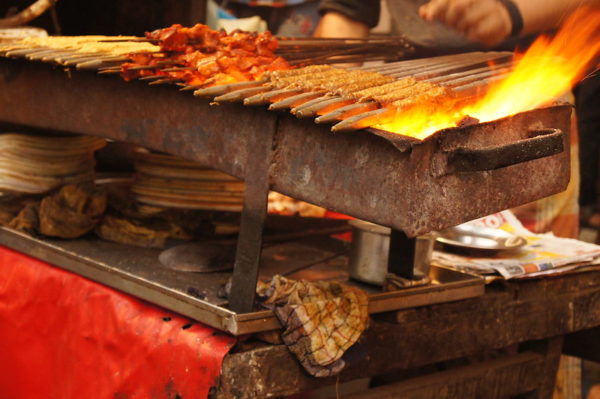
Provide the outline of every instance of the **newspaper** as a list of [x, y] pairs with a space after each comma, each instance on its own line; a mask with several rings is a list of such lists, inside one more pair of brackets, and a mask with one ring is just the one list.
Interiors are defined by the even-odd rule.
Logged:
[[557, 237], [550, 233], [546, 234], [535, 234], [526, 229], [510, 211], [508, 210], [469, 222], [467, 224], [501, 229], [507, 232], [524, 237], [527, 241], [527, 245], [516, 251], [494, 253], [487, 257], [473, 257], [448, 253], [440, 251], [434, 251], [432, 259], [433, 263], [467, 272], [483, 275], [492, 275], [498, 273], [505, 279], [529, 277], [562, 272], [586, 265], [600, 264], [600, 246], [577, 240]]

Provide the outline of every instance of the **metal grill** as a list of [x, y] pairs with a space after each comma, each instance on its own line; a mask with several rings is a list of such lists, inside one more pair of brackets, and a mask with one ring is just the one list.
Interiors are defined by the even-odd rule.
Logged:
[[[0, 119], [3, 123], [94, 135], [135, 143], [155, 150], [167, 152], [225, 172], [246, 181], [247, 187], [233, 278], [233, 294], [228, 307], [236, 312], [245, 313], [251, 309], [259, 263], [267, 192], [271, 189], [333, 210], [396, 229], [412, 236], [453, 225], [546, 196], [564, 189], [569, 178], [568, 136], [570, 106], [553, 106], [534, 110], [495, 121], [443, 130], [421, 141], [374, 129], [367, 129], [357, 134], [330, 134], [330, 128], [288, 115], [235, 104], [209, 105], [209, 101], [178, 93], [170, 87], [153, 87], [140, 82], [128, 83], [91, 73], [70, 71], [20, 59], [0, 59]], [[510, 53], [473, 53], [462, 55], [401, 62], [361, 69], [379, 72], [397, 79], [415, 75], [423, 82], [439, 85], [459, 96], [472, 95], [512, 67]], [[296, 113], [301, 115], [334, 118], [325, 110], [322, 103], [371, 108], [368, 112], [383, 112], [386, 103], [350, 100], [335, 93], [303, 89], [281, 101], [273, 91], [288, 89], [270, 87], [267, 82], [254, 82], [252, 87], [237, 85], [211, 88], [211, 99], [258, 87], [260, 92], [238, 96], [235, 101], [251, 98], [250, 104], [271, 104], [273, 108], [298, 108]], [[2, 56], [46, 61], [80, 69], [113, 67], [122, 62], [123, 57], [74, 54], [74, 50], [41, 49], [4, 49]], [[299, 105], [289, 101], [295, 95], [310, 99]], [[357, 114], [347, 118], [342, 110], [342, 122], [365, 115]], [[209, 318], [212, 325], [221, 323]]]

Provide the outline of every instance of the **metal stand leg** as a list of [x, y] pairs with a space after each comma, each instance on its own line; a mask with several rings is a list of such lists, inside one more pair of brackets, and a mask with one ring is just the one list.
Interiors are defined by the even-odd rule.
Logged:
[[388, 272], [393, 273], [403, 278], [412, 279], [415, 277], [414, 272], [415, 257], [416, 239], [407, 237], [405, 233], [398, 230], [392, 229], [390, 237], [390, 245], [388, 263]]
[[229, 308], [237, 313], [247, 313], [253, 310], [257, 279], [262, 248], [263, 230], [267, 212], [269, 185], [269, 170], [273, 153], [272, 144], [274, 136], [274, 128], [273, 130], [250, 140], [248, 144], [248, 150], [245, 199], [241, 219], [240, 232], [238, 238], [232, 281]]

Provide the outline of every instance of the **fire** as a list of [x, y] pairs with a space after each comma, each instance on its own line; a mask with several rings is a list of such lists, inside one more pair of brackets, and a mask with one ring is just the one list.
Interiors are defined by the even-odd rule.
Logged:
[[498, 119], [536, 108], [552, 102], [571, 89], [577, 82], [583, 78], [590, 65], [600, 53], [600, 11], [583, 7], [568, 18], [554, 37], [540, 36], [526, 52], [516, 56], [518, 63], [515, 69], [507, 77], [492, 84], [486, 94], [478, 99], [473, 99], [461, 104], [455, 100], [445, 99], [436, 104], [420, 104], [407, 110], [396, 110], [393, 120], [375, 127], [422, 139], [439, 130], [457, 125], [467, 115], [484, 122]]

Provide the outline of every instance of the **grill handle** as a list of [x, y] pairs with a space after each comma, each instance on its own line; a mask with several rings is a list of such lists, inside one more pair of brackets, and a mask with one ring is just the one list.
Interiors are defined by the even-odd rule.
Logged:
[[530, 137], [512, 143], [481, 148], [457, 148], [448, 152], [447, 157], [447, 173], [460, 172], [471, 172], [492, 170], [561, 153], [564, 149], [563, 141], [564, 139], [564, 133], [559, 129], [548, 129], [537, 129], [529, 131]]

